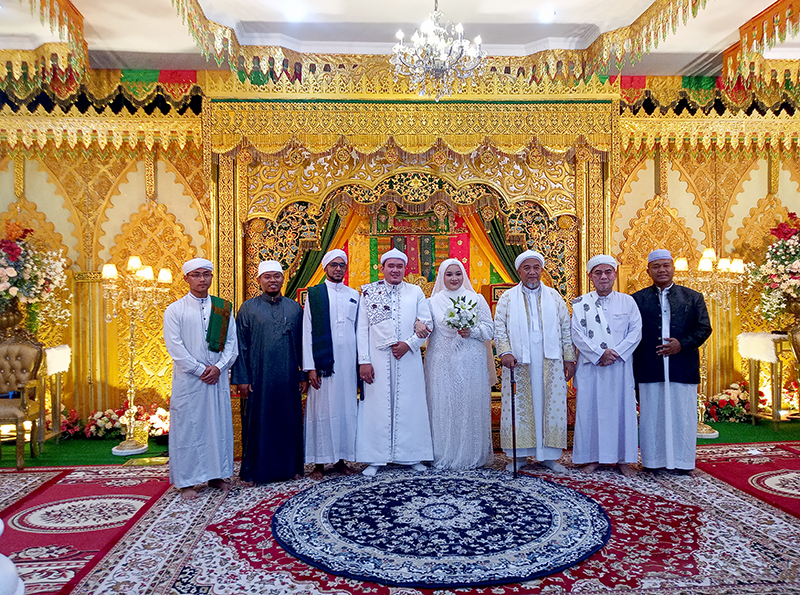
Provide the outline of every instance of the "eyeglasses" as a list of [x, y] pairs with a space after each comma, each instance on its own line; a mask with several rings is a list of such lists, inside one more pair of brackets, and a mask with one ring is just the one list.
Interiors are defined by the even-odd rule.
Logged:
[[209, 272], [202, 273], [192, 272], [185, 275], [194, 279], [198, 279], [202, 278], [205, 279], [209, 279], [213, 277], [213, 273]]
[[347, 265], [346, 263], [341, 263], [331, 262], [326, 266], [331, 267], [344, 269], [348, 266]]

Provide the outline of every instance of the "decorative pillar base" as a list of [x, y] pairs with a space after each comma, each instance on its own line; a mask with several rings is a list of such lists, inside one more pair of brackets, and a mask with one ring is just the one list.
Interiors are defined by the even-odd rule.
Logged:
[[112, 449], [112, 454], [119, 456], [128, 456], [146, 453], [148, 449], [148, 444], [142, 444], [134, 440], [126, 440]]

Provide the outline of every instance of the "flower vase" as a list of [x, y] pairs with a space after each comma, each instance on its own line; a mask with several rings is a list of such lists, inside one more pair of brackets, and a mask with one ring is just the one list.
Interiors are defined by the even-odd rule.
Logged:
[[0, 329], [9, 330], [15, 328], [23, 320], [24, 316], [20, 309], [18, 300], [15, 296], [4, 307], [0, 309]]
[[788, 336], [795, 358], [795, 378], [800, 382], [800, 298], [788, 298], [786, 304], [786, 312], [794, 315], [794, 324], [787, 330]]

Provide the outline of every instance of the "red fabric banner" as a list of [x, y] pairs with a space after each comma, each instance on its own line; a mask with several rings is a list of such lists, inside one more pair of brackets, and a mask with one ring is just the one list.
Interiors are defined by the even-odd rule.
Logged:
[[406, 248], [405, 252], [408, 258], [408, 263], [406, 271], [407, 274], [420, 274], [420, 262], [419, 237], [415, 235], [405, 236], [406, 244]]

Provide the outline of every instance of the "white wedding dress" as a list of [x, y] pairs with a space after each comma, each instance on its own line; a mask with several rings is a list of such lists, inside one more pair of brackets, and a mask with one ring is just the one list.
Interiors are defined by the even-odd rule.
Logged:
[[[429, 338], [424, 363], [426, 388], [434, 451], [434, 467], [438, 469], [469, 469], [491, 464], [493, 460], [491, 433], [491, 392], [486, 342], [493, 338], [493, 323], [490, 310], [484, 298], [473, 291], [453, 291], [442, 290], [429, 299], [435, 327]], [[462, 338], [455, 329], [447, 327], [443, 320], [443, 312], [451, 303], [449, 297], [464, 295], [478, 303], [479, 319], [469, 338]]]

